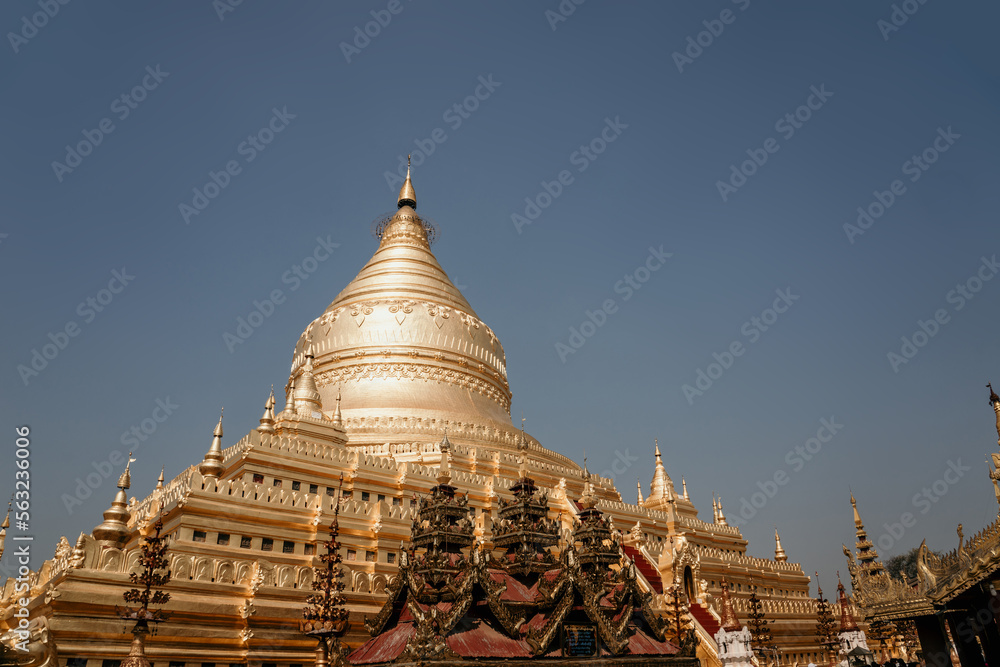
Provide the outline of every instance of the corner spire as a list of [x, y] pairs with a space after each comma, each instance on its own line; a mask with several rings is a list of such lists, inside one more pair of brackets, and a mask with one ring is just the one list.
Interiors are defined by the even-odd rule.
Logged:
[[658, 444], [658, 439], [654, 439], [654, 451], [655, 461], [654, 476], [651, 483], [648, 501], [668, 501], [671, 497], [670, 487], [672, 486], [672, 482], [666, 472], [662, 460], [662, 456]]
[[779, 534], [777, 529], [775, 526], [775, 540], [776, 544], [775, 553], [775, 560], [779, 562], [787, 562], [787, 556], [781, 544]]
[[437, 479], [439, 485], [449, 485], [451, 480], [450, 458], [451, 444], [446, 432], [440, 444], [441, 457]]
[[128, 510], [127, 499], [125, 491], [130, 488], [130, 464], [135, 461], [130, 451], [126, 468], [120, 477], [118, 483], [118, 490], [108, 510], [103, 513], [104, 521], [92, 530], [92, 535], [95, 540], [108, 542], [120, 549], [128, 540], [131, 533], [127, 525], [132, 515]]
[[343, 427], [343, 419], [341, 409], [341, 390], [338, 385], [338, 392], [336, 400], [336, 407], [334, 416], [333, 421], [334, 425], [339, 427]]
[[322, 403], [314, 375], [314, 352], [311, 331], [308, 331], [304, 355], [305, 360], [299, 376], [299, 381], [295, 387], [294, 396], [297, 414], [304, 416], [312, 416], [313, 412], [322, 412]]
[[720, 615], [721, 625], [722, 629], [728, 632], [740, 631], [743, 627], [735, 613], [729, 590], [729, 584], [724, 577], [721, 582], [721, 591], [722, 589], [721, 604], [722, 609]]
[[397, 204], [397, 208], [401, 208], [404, 206], [409, 206], [415, 210], [417, 206], [415, 192], [411, 181], [410, 168], [410, 157], [408, 154], [407, 171], [406, 177], [399, 193]]
[[725, 526], [729, 526], [723, 512], [721, 494], [718, 498], [718, 524]]
[[688, 490], [687, 490], [685, 478], [682, 475], [682, 495], [685, 500], [689, 500]]
[[157, 484], [155, 488], [158, 490], [162, 490], [164, 486], [164, 476], [165, 466], [161, 466], [161, 472], [158, 477]]
[[850, 607], [850, 603], [846, 595], [845, 588], [840, 580], [838, 571], [838, 600], [841, 608], [840, 629], [841, 633], [857, 631], [859, 629]]
[[273, 415], [274, 398], [273, 385], [272, 385], [270, 394], [266, 402], [264, 412], [259, 421], [260, 425], [256, 430], [261, 433], [274, 433], [274, 413]]
[[213, 439], [210, 448], [206, 453], [203, 461], [199, 467], [199, 471], [205, 478], [219, 478], [224, 471], [223, 459], [221, 443], [223, 435], [223, 429], [222, 424], [224, 407], [220, 414], [220, 418], [213, 432]]

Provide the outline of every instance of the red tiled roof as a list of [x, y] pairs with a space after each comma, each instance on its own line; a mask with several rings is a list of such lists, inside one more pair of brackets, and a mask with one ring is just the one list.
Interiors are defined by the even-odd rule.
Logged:
[[415, 632], [415, 628], [411, 620], [388, 629], [367, 642], [350, 654], [348, 660], [353, 664], [375, 664], [393, 661], [401, 654], [410, 638]]
[[526, 642], [511, 638], [481, 620], [465, 617], [448, 636], [446, 640], [450, 649], [464, 658], [531, 658], [531, 652]]

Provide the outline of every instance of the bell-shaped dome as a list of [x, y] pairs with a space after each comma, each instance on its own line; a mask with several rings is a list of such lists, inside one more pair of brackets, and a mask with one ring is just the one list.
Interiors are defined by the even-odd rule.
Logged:
[[484, 424], [492, 422], [509, 427], [511, 394], [507, 380], [504, 350], [491, 329], [482, 321], [448, 277], [431, 251], [426, 227], [417, 214], [415, 193], [408, 172], [393, 216], [383, 228], [378, 249], [365, 266], [303, 334], [296, 347], [292, 371], [293, 379], [305, 367], [307, 340], [312, 340], [313, 373], [324, 413], [332, 413], [340, 390], [343, 418], [348, 421], [353, 417], [414, 417]]

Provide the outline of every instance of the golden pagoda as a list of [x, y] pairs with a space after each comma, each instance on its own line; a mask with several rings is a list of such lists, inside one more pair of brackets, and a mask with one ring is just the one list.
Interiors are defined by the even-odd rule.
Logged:
[[[701, 520], [683, 479], [679, 494], [668, 472], [669, 450], [653, 445], [653, 480], [645, 497], [632, 504], [609, 479], [593, 474], [565, 455], [546, 448], [511, 422], [505, 352], [498, 338], [450, 280], [431, 250], [431, 226], [417, 214], [417, 196], [408, 172], [393, 215], [379, 224], [379, 246], [357, 275], [305, 329], [294, 346], [282, 411], [276, 413], [274, 391], [267, 395], [259, 425], [226, 444], [220, 416], [204, 457], [133, 502], [126, 502], [127, 469], [103, 524], [59, 545], [54, 555], [28, 577], [30, 591], [22, 594], [9, 579], [0, 593], [0, 632], [16, 627], [20, 597], [27, 597], [33, 651], [45, 658], [36, 664], [96, 667], [126, 658], [132, 642], [115, 610], [139, 565], [141, 534], [160, 518], [170, 566], [166, 619], [145, 642], [145, 655], [157, 666], [246, 665], [281, 667], [313, 663], [317, 641], [299, 630], [326, 532], [336, 513], [349, 623], [340, 645], [353, 651], [370, 639], [362, 622], [383, 610], [408, 551], [418, 512], [415, 497], [443, 484], [455, 488], [464, 502], [463, 534], [482, 548], [503, 550], [508, 529], [493, 522], [511, 521], [526, 478], [547, 500], [544, 519], [555, 534], [569, 535], [592, 514], [606, 520], [608, 533], [634, 568], [636, 590], [648, 595], [651, 614], [663, 613], [672, 603], [663, 592], [676, 590], [698, 636], [698, 656], [705, 665], [720, 665], [715, 634], [732, 613], [746, 614], [752, 579], [784, 664], [816, 662], [823, 651], [813, 634], [816, 604], [801, 566], [788, 560], [776, 534], [776, 558], [752, 556], [738, 527], [727, 524], [719, 497], [710, 521]], [[726, 620], [722, 615], [723, 581], [728, 582]], [[553, 542], [552, 558], [563, 558]], [[343, 475], [343, 497], [336, 493]]]

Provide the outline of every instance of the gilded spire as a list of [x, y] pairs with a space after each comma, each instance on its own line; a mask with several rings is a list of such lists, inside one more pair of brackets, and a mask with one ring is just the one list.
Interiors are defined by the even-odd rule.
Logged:
[[869, 574], [874, 575], [883, 572], [883, 568], [878, 559], [878, 554], [872, 542], [869, 541], [857, 508], [856, 500], [851, 492], [851, 501], [856, 529], [856, 539], [857, 557], [861, 574]]
[[274, 433], [274, 417], [273, 410], [274, 400], [273, 385], [272, 385], [270, 394], [266, 402], [264, 412], [262, 416], [259, 420], [260, 424], [257, 430], [262, 433]]
[[654, 450], [655, 462], [654, 475], [651, 484], [649, 496], [647, 500], [651, 502], [660, 501], [668, 501], [671, 496], [669, 487], [673, 485], [666, 472], [662, 460], [662, 456], [658, 444], [658, 440], [654, 440]]
[[733, 605], [729, 590], [729, 584], [724, 577], [721, 582], [721, 588], [722, 592], [721, 601], [721, 610], [720, 619], [722, 629], [728, 632], [733, 632], [741, 630], [743, 626], [736, 615]]
[[686, 485], [686, 481], [684, 477], [682, 475], [682, 494], [684, 499], [686, 500], [690, 500], [689, 498], [688, 491]]
[[125, 491], [130, 488], [130, 464], [135, 461], [130, 451], [126, 468], [120, 477], [118, 483], [118, 489], [110, 507], [103, 513], [104, 521], [92, 530], [92, 535], [95, 540], [108, 542], [120, 549], [127, 541], [130, 535], [130, 531], [127, 524], [131, 516], [127, 508], [127, 499]]
[[295, 414], [295, 379], [293, 375], [289, 380], [288, 386], [286, 388], [286, 402], [283, 410], [290, 416]]
[[132, 452], [130, 452], [125, 469], [119, 479], [117, 486], [123, 490], [127, 490], [131, 487], [130, 470], [130, 464], [136, 460], [132, 458]]
[[712, 503], [713, 515], [713, 523], [718, 523], [719, 516], [718, 507], [716, 499], [716, 495], [713, 491]]
[[449, 485], [451, 480], [450, 461], [451, 444], [446, 432], [440, 444], [441, 458], [437, 480], [440, 485]]
[[637, 504], [641, 506], [644, 502], [642, 492], [641, 482], [637, 477]]
[[779, 562], [787, 562], [787, 556], [781, 544], [780, 539], [777, 528], [775, 526], [775, 540], [776, 544], [775, 553], [775, 560]]
[[725, 526], [729, 526], [723, 512], [723, 508], [722, 504], [721, 495], [719, 495], [718, 500], [718, 524]]
[[199, 467], [200, 473], [207, 478], [219, 478], [224, 471], [223, 459], [221, 443], [223, 435], [223, 428], [222, 424], [223, 416], [220, 410], [220, 418], [213, 432], [213, 438], [212, 443], [203, 460]]
[[408, 156], [407, 171], [406, 177], [399, 193], [397, 204], [397, 208], [401, 208], [404, 206], [409, 206], [415, 210], [417, 206], [415, 192], [411, 181], [410, 168], [410, 156]]
[[162, 490], [164, 486], [164, 476], [165, 466], [161, 466], [161, 472], [158, 477], [156, 488], [156, 490]]
[[341, 391], [338, 385], [338, 392], [336, 400], [336, 407], [334, 416], [333, 421], [334, 425], [339, 427], [343, 427], [343, 419], [341, 409]]
[[311, 331], [308, 331], [305, 349], [305, 362], [299, 376], [299, 380], [296, 384], [294, 394], [297, 414], [304, 416], [311, 416], [314, 412], [321, 411], [322, 407], [321, 397], [316, 384], [314, 373], [314, 355]]

